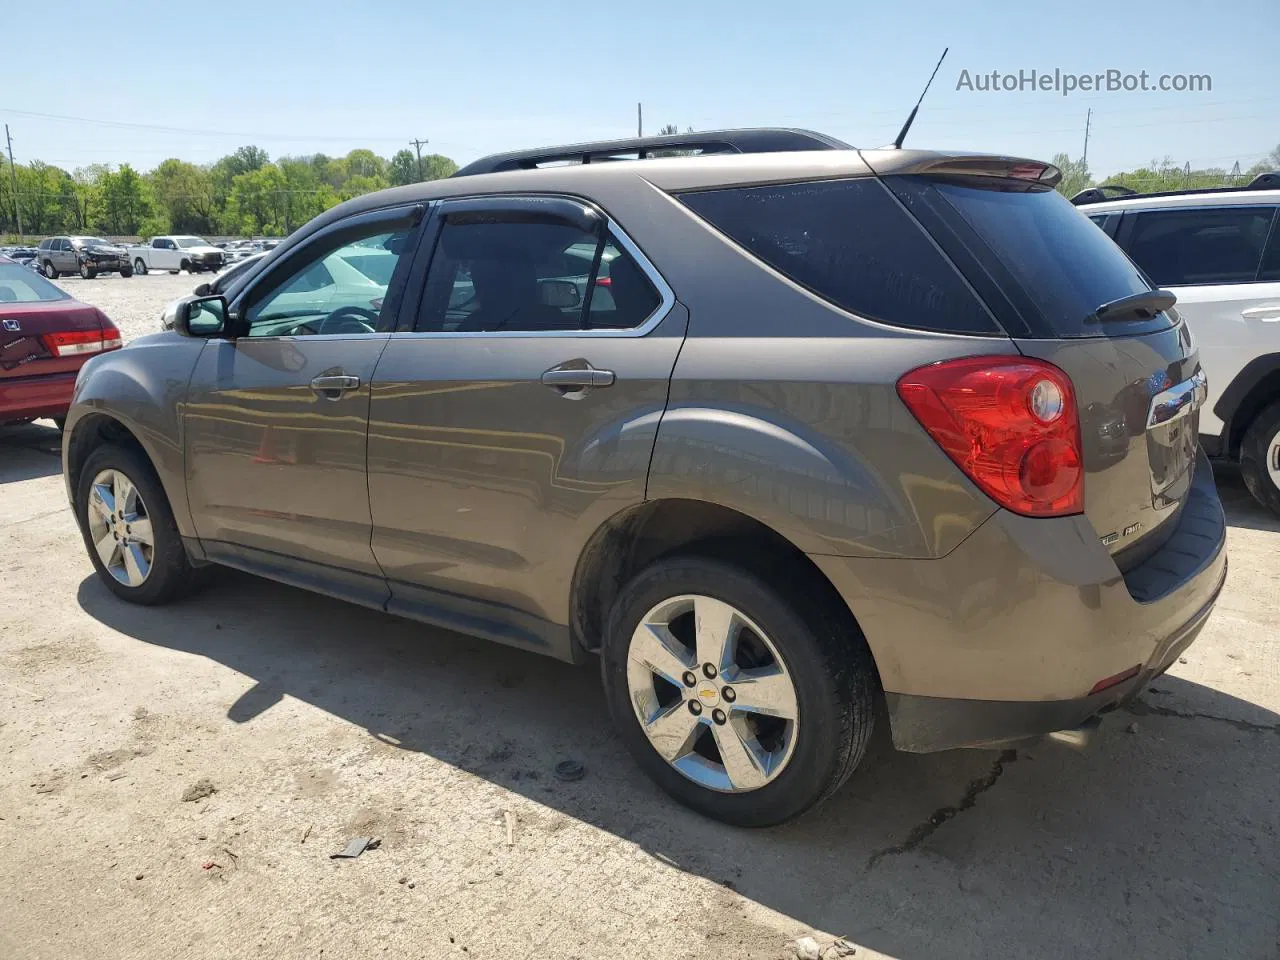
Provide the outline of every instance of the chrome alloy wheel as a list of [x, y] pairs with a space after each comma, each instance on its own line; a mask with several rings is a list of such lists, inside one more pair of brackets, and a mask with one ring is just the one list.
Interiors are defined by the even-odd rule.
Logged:
[[1266, 451], [1266, 467], [1271, 480], [1276, 487], [1280, 489], [1280, 432], [1277, 432], [1272, 438]]
[[86, 519], [94, 547], [103, 566], [118, 582], [130, 587], [140, 587], [150, 574], [154, 557], [154, 537], [151, 519], [145, 505], [134, 484], [126, 475], [116, 469], [107, 469], [96, 475], [90, 489], [86, 510]]
[[734, 793], [757, 790], [778, 777], [794, 753], [799, 727], [798, 701], [793, 679], [772, 641], [745, 614], [725, 602], [703, 595], [681, 595], [664, 600], [645, 614], [630, 639], [626, 680], [633, 709], [650, 744], [672, 767], [697, 784], [719, 792]]

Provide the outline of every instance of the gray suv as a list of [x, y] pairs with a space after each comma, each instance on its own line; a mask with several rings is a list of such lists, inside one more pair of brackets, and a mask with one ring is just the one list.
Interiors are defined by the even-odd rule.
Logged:
[[[1196, 429], [1206, 388], [1195, 347], [1167, 292], [1153, 288], [1107, 237], [1052, 189], [1059, 172], [1045, 163], [1001, 157], [851, 148], [805, 131], [746, 131], [576, 146], [487, 158], [452, 178], [362, 196], [320, 215], [219, 295], [191, 296], [169, 307], [165, 329], [83, 367], [63, 439], [66, 483], [94, 568], [117, 597], [148, 605], [180, 597], [201, 565], [220, 564], [579, 664], [598, 653], [612, 718], [638, 763], [680, 802], [728, 823], [764, 826], [797, 816], [833, 793], [863, 757], [877, 717], [907, 752], [1006, 744], [1081, 725], [1137, 695], [1202, 629], [1226, 576], [1224, 517]], [[655, 147], [686, 155], [644, 160]]]
[[66, 274], [78, 273], [82, 279], [93, 279], [101, 273], [117, 272], [123, 277], [132, 277], [133, 271], [125, 248], [101, 238], [89, 236], [60, 236], [47, 238], [40, 243], [36, 258], [44, 275], [52, 280]]

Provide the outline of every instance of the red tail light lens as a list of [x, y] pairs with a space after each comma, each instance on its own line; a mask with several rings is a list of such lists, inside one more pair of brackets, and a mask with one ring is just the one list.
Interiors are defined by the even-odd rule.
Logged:
[[1060, 516], [1084, 512], [1082, 453], [1076, 401], [1071, 380], [1061, 369], [1042, 361], [1020, 357], [971, 357], [924, 366], [905, 374], [897, 383], [898, 394], [927, 432], [971, 479], [1001, 506], [1020, 514], [1037, 517]]
[[46, 346], [55, 357], [66, 357], [76, 355], [97, 353], [120, 348], [123, 344], [119, 330], [109, 320], [102, 316], [100, 330], [89, 330], [67, 331], [45, 334], [42, 338]]
[[596, 286], [609, 288], [612, 284], [612, 278], [607, 276], [605, 277], [598, 277], [595, 282]]

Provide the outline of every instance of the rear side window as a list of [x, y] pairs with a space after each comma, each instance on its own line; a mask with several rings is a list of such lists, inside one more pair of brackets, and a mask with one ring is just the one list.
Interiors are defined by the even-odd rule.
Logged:
[[416, 327], [420, 332], [486, 332], [529, 333], [602, 329], [631, 329], [642, 325], [658, 309], [662, 298], [637, 263], [609, 236], [603, 238], [561, 221], [445, 220], [428, 273]]
[[992, 335], [1000, 332], [992, 317], [921, 229], [876, 179], [856, 179], [712, 190], [681, 194], [679, 199], [702, 218], [787, 278], [851, 313], [892, 325], [943, 332]]
[[1260, 281], [1280, 281], [1280, 217], [1273, 227], [1259, 274]]
[[1264, 248], [1274, 214], [1272, 207], [1241, 207], [1225, 209], [1202, 209], [1186, 208], [1126, 214], [1121, 243], [1134, 261], [1160, 286], [1204, 285], [1251, 282], [1257, 279]]

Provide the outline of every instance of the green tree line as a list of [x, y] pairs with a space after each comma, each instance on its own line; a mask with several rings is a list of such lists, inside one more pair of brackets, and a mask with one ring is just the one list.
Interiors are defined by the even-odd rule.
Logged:
[[1116, 185], [1126, 187], [1139, 193], [1144, 193], [1228, 186], [1244, 186], [1261, 173], [1280, 172], [1280, 144], [1270, 154], [1247, 169], [1236, 166], [1230, 170], [1220, 167], [1194, 168], [1188, 163], [1178, 163], [1169, 156], [1134, 170], [1121, 172], [1100, 180], [1095, 180], [1083, 159], [1071, 159], [1065, 152], [1055, 155], [1051, 162], [1061, 170], [1063, 175], [1058, 187], [1060, 192], [1069, 197], [1088, 187]]
[[69, 171], [37, 160], [10, 170], [7, 162], [0, 163], [0, 234], [17, 234], [19, 213], [24, 234], [34, 236], [61, 233], [98, 233], [116, 236], [148, 236], [170, 233], [233, 235], [284, 235], [330, 207], [358, 195], [388, 187], [447, 177], [458, 169], [452, 160], [436, 153], [419, 159], [406, 148], [388, 159], [366, 149], [356, 149], [339, 158], [321, 154], [279, 157], [273, 162], [261, 147], [245, 146], [209, 165], [198, 165], [176, 158], [166, 159], [150, 172], [142, 173], [125, 163], [117, 167], [95, 164]]

